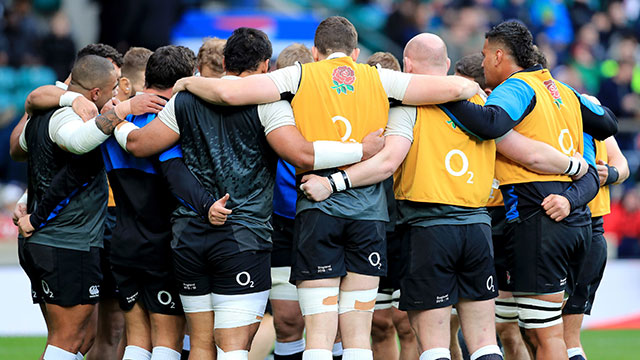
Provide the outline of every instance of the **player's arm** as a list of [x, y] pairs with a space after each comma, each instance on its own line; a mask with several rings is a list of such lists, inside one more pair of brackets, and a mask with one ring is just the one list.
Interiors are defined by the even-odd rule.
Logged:
[[628, 178], [630, 173], [627, 160], [622, 153], [614, 137], [608, 137], [605, 141], [607, 151], [608, 163], [601, 161], [598, 162], [597, 166], [601, 186], [604, 186], [614, 184], [619, 184], [623, 182]]
[[617, 118], [609, 108], [600, 105], [599, 99], [592, 96], [577, 93], [574, 89], [575, 96], [576, 95], [580, 102], [580, 110], [582, 115], [583, 127], [583, 131], [589, 134], [598, 140], [603, 140], [617, 133]]
[[550, 145], [546, 143], [528, 138], [514, 130], [512, 130], [502, 137], [496, 140], [497, 151], [504, 156], [513, 161], [535, 172], [543, 174], [569, 174], [578, 178], [584, 175], [588, 169], [588, 163], [578, 154], [572, 157], [567, 156]]
[[173, 195], [183, 204], [194, 211], [204, 219], [207, 219], [209, 210], [216, 200], [202, 185], [188, 168], [183, 160], [181, 146], [178, 144], [160, 154], [159, 159], [162, 173]]
[[439, 104], [454, 101], [465, 100], [474, 96], [479, 90], [478, 84], [463, 77], [453, 75], [447, 76], [424, 75], [413, 74], [401, 102], [406, 105], [418, 105]]
[[73, 92], [64, 90], [57, 86], [51, 85], [45, 85], [33, 90], [27, 97], [25, 104], [25, 109], [28, 114], [32, 114], [36, 110], [46, 110], [58, 107], [72, 106], [75, 112], [85, 121], [93, 118], [98, 115], [98, 110], [95, 104], [80, 94]]
[[188, 91], [206, 101], [217, 104], [230, 105], [238, 105], [261, 104], [277, 101], [281, 98], [280, 93], [272, 80], [265, 74], [247, 76], [240, 79], [220, 79], [200, 77], [190, 77], [179, 80], [175, 85], [173, 89], [174, 94], [180, 91]]
[[494, 89], [484, 106], [479, 105], [466, 101], [461, 101], [443, 104], [438, 106], [459, 126], [465, 131], [481, 140], [495, 139], [505, 134], [521, 122], [533, 109], [536, 103], [535, 93], [531, 87], [523, 81], [518, 79], [509, 79]]
[[266, 138], [270, 145], [281, 158], [297, 168], [304, 170], [316, 170], [347, 165], [369, 158], [381, 150], [384, 145], [384, 140], [380, 137], [382, 130], [375, 131], [366, 136], [361, 143], [356, 143], [333, 141], [319, 141], [309, 142], [304, 138], [295, 125], [292, 109], [287, 101], [279, 101], [274, 103], [259, 105], [258, 111], [261, 122], [265, 129]]
[[390, 108], [389, 120], [385, 134], [385, 146], [381, 151], [370, 159], [355, 164], [342, 171], [335, 173], [327, 177], [322, 177], [315, 175], [305, 175], [302, 180], [301, 189], [310, 200], [321, 201], [330, 196], [333, 192], [340, 191], [353, 187], [365, 186], [381, 182], [391, 176], [404, 160], [411, 146], [413, 138], [413, 129], [416, 115], [415, 108], [407, 107]]
[[12, 160], [17, 161], [27, 161], [27, 153], [20, 145], [20, 139], [28, 118], [28, 114], [26, 112], [22, 117], [19, 122], [14, 128], [10, 136], [10, 156]]

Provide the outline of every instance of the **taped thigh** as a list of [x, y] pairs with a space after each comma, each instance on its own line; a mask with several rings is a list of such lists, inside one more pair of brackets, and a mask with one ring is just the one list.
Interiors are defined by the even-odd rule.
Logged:
[[301, 311], [303, 316], [329, 312], [338, 312], [338, 301], [339, 287], [319, 287], [317, 288], [298, 288], [298, 294]]
[[372, 288], [374, 289], [351, 291], [340, 291], [340, 295], [338, 304], [339, 308], [338, 312], [341, 314], [353, 311], [360, 311], [373, 312], [374, 310], [377, 294], [377, 288]]
[[527, 329], [548, 328], [562, 323], [562, 303], [551, 302], [530, 298], [517, 297], [515, 299], [518, 306], [518, 320], [519, 326]]
[[510, 297], [508, 298], [497, 298], [495, 301], [495, 309], [496, 323], [501, 323], [518, 322], [518, 306], [514, 297]]
[[200, 295], [180, 295], [180, 299], [185, 313], [190, 313], [205, 312], [214, 311], [213, 300], [211, 292], [210, 294]]
[[213, 300], [213, 309], [215, 314], [214, 323], [214, 328], [233, 328], [245, 326], [260, 322], [264, 314], [269, 291], [265, 291], [247, 294], [230, 295], [212, 294]]

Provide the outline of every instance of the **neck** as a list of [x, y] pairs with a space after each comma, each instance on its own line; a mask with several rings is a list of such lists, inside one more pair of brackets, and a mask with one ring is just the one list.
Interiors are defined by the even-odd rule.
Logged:
[[506, 67], [504, 72], [503, 73], [504, 78], [503, 81], [510, 77], [511, 76], [516, 72], [524, 70], [525, 69], [515, 64], [510, 64], [510, 65]]
[[245, 77], [258, 74], [262, 74], [263, 72], [258, 70], [250, 71], [246, 70], [248, 71], [240, 72], [242, 73], [227, 72], [226, 75], [241, 77]]
[[167, 88], [169, 89], [162, 90], [152, 87], [150, 88], [145, 88], [144, 91], [146, 93], [153, 94], [165, 97], [166, 98], [170, 98], [172, 94], [172, 88]]

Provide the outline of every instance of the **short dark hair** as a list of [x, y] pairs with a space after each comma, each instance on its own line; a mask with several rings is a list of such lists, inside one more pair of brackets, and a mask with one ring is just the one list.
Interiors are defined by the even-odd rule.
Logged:
[[112, 47], [112, 46], [100, 43], [93, 43], [95, 44], [90, 44], [81, 49], [77, 54], [77, 59], [81, 58], [88, 55], [94, 55], [102, 57], [111, 59], [118, 67], [122, 67], [124, 60], [122, 54]]
[[465, 56], [456, 62], [454, 66], [454, 71], [459, 74], [471, 78], [473, 78], [475, 82], [479, 84], [482, 89], [486, 88], [486, 82], [482, 65], [483, 57], [482, 53], [476, 53]]
[[151, 50], [141, 47], [132, 47], [124, 54], [124, 62], [121, 68], [122, 76], [126, 77], [133, 80], [137, 80], [145, 71], [147, 62], [149, 58], [153, 53]]
[[535, 65], [534, 55], [533, 38], [531, 33], [524, 24], [516, 20], [509, 20], [499, 24], [486, 33], [485, 37], [490, 43], [498, 42], [505, 47], [508, 52], [515, 60], [517, 65], [523, 68], [528, 68]]
[[355, 28], [351, 22], [345, 18], [340, 16], [331, 16], [322, 21], [318, 26], [315, 33], [314, 41], [314, 45], [321, 54], [326, 55], [336, 52], [343, 52], [350, 55], [357, 46], [358, 42], [358, 36]]
[[77, 84], [84, 89], [89, 90], [95, 88], [101, 88], [106, 85], [115, 69], [111, 61], [104, 57], [93, 55], [87, 55], [78, 59], [73, 66], [71, 74], [71, 84]]
[[184, 47], [171, 45], [158, 48], [148, 59], [145, 71], [145, 87], [149, 88], [153, 87], [162, 90], [172, 88], [179, 79], [193, 75], [195, 64], [195, 54], [190, 50]]
[[295, 43], [288, 46], [281, 51], [276, 61], [276, 68], [279, 69], [296, 64], [294, 63], [298, 62], [302, 64], [314, 62], [311, 51], [303, 44], [299, 43]]
[[389, 69], [396, 71], [402, 71], [398, 60], [392, 53], [388, 52], [376, 52], [369, 57], [366, 64], [373, 66], [377, 66], [378, 63], [382, 68]]
[[263, 32], [253, 28], [242, 27], [235, 30], [227, 40], [223, 51], [224, 57], [225, 70], [229, 73], [235, 73], [239, 74], [248, 71], [256, 70], [259, 64], [272, 57], [272, 46], [267, 35]]

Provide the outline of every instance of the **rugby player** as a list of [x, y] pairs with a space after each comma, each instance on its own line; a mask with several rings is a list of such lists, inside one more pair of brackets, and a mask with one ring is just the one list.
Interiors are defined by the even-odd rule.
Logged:
[[[277, 166], [273, 202], [273, 210], [272, 221], [273, 231], [272, 235], [273, 249], [271, 255], [271, 275], [272, 285], [269, 298], [273, 312], [276, 340], [274, 351], [274, 360], [300, 360], [305, 347], [304, 333], [304, 322], [298, 301], [298, 294], [295, 286], [289, 282], [291, 271], [291, 257], [293, 244], [294, 222], [297, 196], [296, 187], [295, 168], [284, 160], [279, 159]], [[276, 61], [276, 68], [279, 69], [293, 65], [297, 62], [303, 64], [310, 63], [314, 61], [310, 50], [302, 44], [295, 43], [282, 50]]]
[[610, 213], [610, 204], [609, 185], [622, 183], [629, 177], [629, 170], [627, 161], [618, 146], [615, 138], [611, 137], [603, 141], [595, 141], [597, 166], [600, 183], [600, 188], [598, 194], [589, 205], [592, 217], [592, 241], [582, 270], [578, 275], [576, 287], [563, 308], [563, 316], [564, 338], [570, 360], [586, 360], [586, 356], [580, 340], [580, 332], [584, 315], [590, 315], [596, 293], [604, 271], [607, 255], [607, 248], [604, 233], [602, 216]]
[[[506, 285], [511, 286], [518, 306], [519, 323], [526, 331], [539, 359], [563, 358], [566, 350], [562, 334], [561, 306], [565, 289], [571, 292], [590, 239], [590, 217], [585, 204], [597, 193], [597, 175], [593, 166], [589, 166], [589, 170], [582, 183], [582, 190], [577, 190], [578, 186], [571, 186], [570, 176], [534, 173], [506, 157], [498, 156], [496, 170], [507, 209], [507, 225], [508, 276]], [[535, 63], [532, 36], [525, 26], [515, 21], [507, 21], [495, 27], [487, 33], [483, 51], [484, 59], [483, 64], [487, 85], [495, 88], [484, 107], [460, 102], [443, 105], [470, 132], [482, 139], [489, 132], [505, 133], [514, 128], [524, 136], [547, 143], [568, 155], [583, 151], [582, 130], [601, 140], [616, 132], [616, 119], [609, 110], [594, 104], [565, 85], [554, 81], [548, 71]], [[556, 215], [548, 216], [540, 210], [541, 203], [546, 211], [558, 202], [569, 202], [572, 212], [563, 222], [555, 222]], [[510, 134], [498, 143], [497, 148], [500, 154], [519, 149], [523, 152], [531, 152]], [[573, 158], [564, 173], [573, 174], [579, 168]]]
[[[341, 140], [347, 143], [362, 140], [366, 134], [386, 124], [389, 98], [409, 104], [432, 103], [468, 98], [477, 91], [477, 85], [458, 77], [432, 76], [415, 76], [354, 63], [359, 54], [356, 29], [344, 17], [334, 16], [326, 19], [318, 26], [312, 50], [316, 63], [291, 66], [265, 75], [248, 77], [237, 81], [207, 79], [194, 77], [181, 80], [173, 91], [187, 90], [211, 102], [238, 105], [276, 101], [282, 98], [292, 99], [292, 105], [298, 127], [307, 140]], [[340, 329], [344, 350], [343, 359], [372, 359], [369, 335], [379, 276], [385, 274], [386, 266], [384, 236], [384, 221], [388, 221], [386, 202], [381, 183], [367, 187], [349, 190], [322, 203], [309, 202], [299, 194], [295, 224], [295, 242], [291, 281], [297, 283], [299, 299], [307, 331], [307, 343], [303, 359], [331, 359], [331, 350], [338, 326], [338, 312], [340, 316]], [[314, 154], [318, 155], [326, 150], [319, 148]], [[344, 183], [336, 178], [341, 188]]]
[[151, 50], [141, 47], [131, 47], [124, 55], [121, 70], [122, 75], [119, 80], [118, 87], [117, 99], [121, 101], [125, 101], [143, 90], [145, 83], [145, 79], [144, 75], [147, 62], [153, 52]]
[[[172, 266], [170, 215], [176, 207], [176, 203], [165, 181], [162, 170], [153, 158], [139, 159], [125, 152], [113, 137], [103, 144], [104, 161], [117, 204], [117, 223], [112, 242], [111, 254], [112, 268], [119, 290], [120, 307], [125, 311], [127, 343], [123, 359], [180, 359], [185, 323]], [[195, 54], [186, 52], [176, 46], [166, 46], [158, 49], [149, 57], [146, 63], [144, 93], [157, 95], [166, 99], [170, 96], [172, 87], [179, 78], [192, 75], [195, 68]], [[130, 122], [142, 127], [156, 117], [155, 112], [127, 118]], [[182, 182], [192, 176], [185, 167], [172, 166], [169, 176], [176, 177]]]
[[[389, 177], [384, 183], [389, 219], [385, 226], [387, 245], [388, 270], [386, 276], [381, 277], [373, 315], [371, 332], [372, 342], [372, 350], [374, 359], [397, 359], [408, 360], [417, 359], [419, 355], [415, 336], [412, 331], [406, 312], [398, 310], [397, 305], [399, 298], [400, 281], [404, 262], [401, 257], [400, 245], [401, 239], [396, 233], [395, 225], [397, 218], [397, 212], [393, 189], [393, 178]], [[401, 71], [400, 64], [393, 54], [386, 52], [378, 52], [369, 57], [367, 64], [397, 71]], [[399, 353], [396, 338], [396, 333], [400, 342], [400, 351]]]
[[[272, 201], [276, 158], [268, 148], [269, 143], [282, 158], [297, 167], [305, 169], [338, 166], [368, 158], [381, 148], [380, 132], [374, 132], [361, 144], [345, 144], [338, 142], [308, 143], [296, 129], [290, 106], [285, 102], [256, 106], [234, 107], [212, 105], [187, 92], [182, 92], [172, 98], [157, 118], [141, 129], [128, 122], [116, 131], [116, 138], [121, 146], [137, 156], [146, 156], [163, 150], [180, 140], [184, 162], [208, 191], [218, 199], [209, 213], [209, 221], [218, 227], [212, 227], [187, 206], [178, 208], [173, 226], [173, 253], [180, 294], [191, 332], [191, 356], [205, 359], [212, 358], [214, 353], [213, 334], [214, 328], [218, 359], [247, 359], [248, 349], [263, 314], [270, 286], [270, 226], [268, 222], [272, 212]], [[226, 81], [243, 81], [237, 78], [267, 72], [272, 46], [264, 33], [256, 29], [238, 28], [228, 40], [224, 50]], [[335, 150], [325, 156], [313, 149], [323, 146]]]
[[[107, 197], [106, 178], [100, 168], [101, 164], [96, 147], [110, 135], [114, 127], [122, 120], [118, 117], [140, 109], [140, 101], [132, 102], [128, 101], [85, 123], [71, 108], [56, 108], [48, 111], [34, 112], [21, 134], [20, 145], [29, 157], [29, 180], [28, 214], [18, 220], [21, 235], [20, 248], [21, 263], [31, 280], [35, 302], [43, 301], [46, 305], [45, 318], [49, 331], [47, 345], [43, 357], [48, 360], [81, 358], [78, 353], [89, 339], [85, 339], [90, 316], [100, 295], [101, 274], [99, 252], [102, 245]], [[88, 55], [79, 59], [73, 67], [69, 88], [73, 96], [84, 96], [100, 107], [109, 102], [114, 93], [117, 82], [116, 70], [109, 60], [93, 55]], [[54, 207], [41, 206], [55, 175], [65, 166], [73, 169], [84, 168], [96, 170], [96, 175], [82, 188], [76, 189], [75, 195], [66, 199], [52, 213], [40, 214], [41, 209]]]
[[206, 77], [220, 78], [224, 75], [223, 56], [223, 50], [227, 40], [215, 38], [206, 38], [199, 50], [197, 56], [197, 69], [201, 76]]

